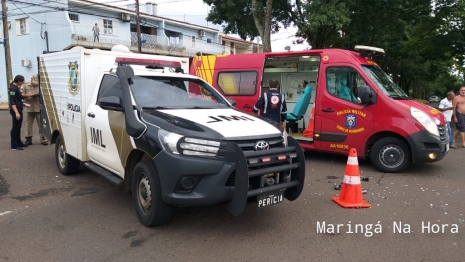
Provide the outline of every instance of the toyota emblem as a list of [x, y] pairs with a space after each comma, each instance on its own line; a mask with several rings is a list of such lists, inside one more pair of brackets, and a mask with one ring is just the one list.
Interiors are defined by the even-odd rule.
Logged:
[[268, 150], [269, 148], [269, 143], [263, 140], [259, 140], [261, 141], [257, 141], [254, 146], [254, 150], [257, 151]]

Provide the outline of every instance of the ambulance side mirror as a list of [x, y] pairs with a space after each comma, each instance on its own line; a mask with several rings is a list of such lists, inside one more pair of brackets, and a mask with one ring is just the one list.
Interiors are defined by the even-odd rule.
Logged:
[[124, 109], [122, 103], [121, 98], [120, 98], [116, 96], [108, 96], [110, 97], [105, 97], [103, 98], [98, 101], [98, 105], [103, 109], [108, 110], [119, 111], [123, 111]]
[[358, 88], [358, 97], [360, 98], [361, 102], [361, 104], [366, 106], [368, 105], [375, 104], [376, 102], [376, 93], [374, 93], [370, 87], [366, 85], [363, 85]]
[[233, 106], [236, 107], [237, 103], [237, 101], [231, 98], [227, 98], [228, 102]]

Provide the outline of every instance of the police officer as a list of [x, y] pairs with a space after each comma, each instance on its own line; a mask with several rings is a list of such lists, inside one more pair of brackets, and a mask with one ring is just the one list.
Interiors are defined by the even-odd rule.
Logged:
[[27, 145], [23, 144], [20, 138], [21, 132], [21, 128], [23, 117], [23, 109], [24, 105], [22, 99], [29, 98], [33, 95], [31, 93], [21, 94], [20, 89], [24, 81], [24, 77], [21, 75], [16, 75], [12, 83], [10, 84], [8, 92], [9, 94], [10, 114], [12, 115], [12, 128], [10, 133], [11, 139], [11, 150], [23, 150], [24, 147], [27, 147]]
[[269, 82], [269, 86], [270, 90], [262, 95], [256, 103], [253, 109], [253, 112], [256, 113], [263, 108], [263, 116], [268, 118], [282, 125], [286, 119], [287, 109], [286, 102], [283, 94], [278, 91], [279, 85], [279, 81], [275, 79], [271, 79]]
[[42, 145], [47, 145], [48, 143], [47, 139], [40, 133], [40, 119], [39, 96], [39, 88], [38, 75], [34, 74], [31, 78], [31, 82], [23, 84], [20, 90], [22, 94], [33, 93], [32, 97], [25, 99], [26, 106], [25, 108], [26, 114], [27, 130], [25, 138], [26, 138], [25, 143], [27, 145], [32, 145], [33, 129], [33, 124], [35, 119], [39, 129], [40, 141]]

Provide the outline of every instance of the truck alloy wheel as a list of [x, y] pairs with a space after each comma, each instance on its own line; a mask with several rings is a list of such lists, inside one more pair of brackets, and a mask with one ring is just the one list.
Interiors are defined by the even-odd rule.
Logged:
[[56, 140], [55, 151], [55, 156], [58, 169], [60, 173], [64, 175], [68, 175], [76, 173], [79, 169], [80, 161], [66, 153], [64, 142], [61, 136], [58, 136]]
[[170, 220], [172, 211], [171, 206], [163, 202], [161, 194], [161, 189], [159, 175], [154, 165], [151, 160], [146, 160], [138, 163], [135, 167], [132, 179], [132, 197], [138, 218], [142, 224], [149, 227], [162, 225]]
[[398, 138], [394, 137], [386, 137], [377, 141], [372, 147], [370, 151], [370, 160], [379, 171], [384, 172], [390, 172], [394, 173], [403, 171], [409, 166], [411, 159], [411, 155], [410, 150], [408, 146], [405, 142]]

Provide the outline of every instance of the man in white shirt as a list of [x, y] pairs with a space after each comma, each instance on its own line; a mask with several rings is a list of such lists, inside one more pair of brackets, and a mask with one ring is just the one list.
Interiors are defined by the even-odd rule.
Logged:
[[447, 123], [449, 139], [449, 142], [450, 148], [457, 148], [457, 147], [454, 143], [451, 130], [451, 121], [453, 113], [453, 107], [452, 102], [455, 96], [454, 92], [451, 91], [447, 93], [447, 97], [440, 101], [438, 110], [442, 112], [446, 119]]

